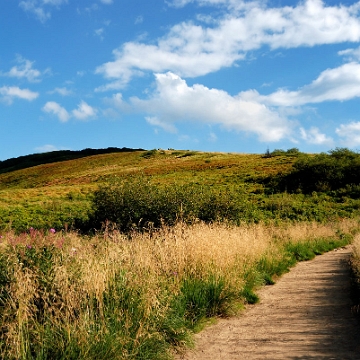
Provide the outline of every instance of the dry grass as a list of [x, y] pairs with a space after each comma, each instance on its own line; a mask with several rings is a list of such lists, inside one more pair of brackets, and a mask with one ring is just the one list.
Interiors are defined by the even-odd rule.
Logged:
[[[43, 320], [68, 336], [68, 340], [74, 338], [77, 344], [85, 344], [105, 336], [109, 331], [105, 322], [106, 309], [104, 296], [115, 279], [122, 273], [123, 284], [139, 295], [145, 309], [136, 332], [136, 339], [148, 338], [155, 335], [149, 324], [149, 318], [164, 318], [172, 298], [180, 291], [181, 283], [188, 278], [205, 279], [211, 274], [223, 278], [227, 288], [242, 290], [245, 273], [264, 256], [275, 258], [280, 255], [282, 246], [289, 241], [299, 242], [324, 237], [335, 237], [339, 227], [348, 232], [358, 225], [351, 220], [340, 223], [324, 225], [313, 223], [276, 226], [259, 224], [237, 227], [224, 224], [206, 224], [200, 223], [189, 226], [180, 223], [172, 228], [165, 228], [158, 232], [150, 234], [133, 234], [131, 239], [115, 231], [89, 238], [83, 238], [74, 233], [43, 234], [39, 232], [17, 236], [10, 232], [1, 239], [0, 253], [6, 265], [10, 283], [2, 312], [2, 336], [0, 349], [2, 358], [26, 358], [31, 342], [43, 343], [47, 330], [43, 328], [39, 319], [39, 300]], [[42, 255], [41, 248], [51, 249], [51, 260], [43, 259], [44, 263], [28, 262]], [[133, 326], [130, 312], [124, 311], [115, 316], [123, 318], [129, 329]], [[119, 334], [116, 338], [119, 343], [130, 341], [130, 335]], [[360, 237], [356, 237], [355, 254], [360, 259]], [[84, 299], [96, 299], [96, 308], [92, 307]]]

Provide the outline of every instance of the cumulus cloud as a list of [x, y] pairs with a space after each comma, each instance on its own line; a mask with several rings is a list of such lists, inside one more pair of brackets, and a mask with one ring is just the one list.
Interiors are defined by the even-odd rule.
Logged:
[[62, 122], [66, 122], [72, 117], [73, 117], [79, 120], [85, 120], [92, 117], [95, 117], [97, 113], [97, 109], [93, 108], [84, 101], [81, 101], [77, 108], [77, 109], [72, 110], [70, 114], [67, 110], [58, 103], [53, 101], [49, 101], [43, 106], [42, 110], [47, 113], [51, 113], [57, 117]]
[[41, 80], [41, 76], [45, 74], [50, 72], [49, 68], [42, 72], [38, 70], [33, 68], [34, 61], [33, 63], [32, 61], [22, 58], [24, 57], [18, 56], [17, 55], [16, 61], [18, 64], [10, 69], [8, 72], [2, 73], [1, 74], [2, 76], [6, 76], [20, 79], [24, 78], [28, 80], [30, 82], [38, 82]]
[[59, 104], [53, 101], [51, 101], [46, 103], [42, 110], [47, 113], [51, 113], [57, 116], [61, 122], [66, 122], [70, 119], [70, 115], [65, 108], [64, 108]]
[[78, 108], [73, 110], [72, 113], [74, 117], [81, 120], [85, 120], [92, 117], [96, 116], [97, 110], [89, 105], [84, 101], [80, 101], [82, 102], [78, 105]]
[[196, 84], [192, 86], [188, 86], [185, 80], [170, 72], [163, 74], [156, 74], [156, 91], [147, 99], [141, 99], [134, 97], [130, 99], [130, 103], [135, 111], [146, 113], [148, 122], [154, 125], [173, 132], [175, 131], [175, 123], [180, 121], [197, 122], [201, 122], [207, 124], [218, 124], [229, 130], [242, 131], [250, 133], [255, 133], [261, 141], [277, 141], [287, 136], [289, 136], [292, 130], [292, 123], [283, 118], [275, 111], [260, 103], [241, 98], [241, 94], [234, 96], [230, 96], [227, 92], [220, 90], [208, 88], [202, 85]]
[[308, 130], [303, 129], [305, 128], [300, 128], [301, 138], [307, 142], [308, 143], [318, 145], [329, 145], [329, 146], [333, 145], [333, 139], [320, 132], [319, 128], [313, 127], [312, 127]]
[[323, 71], [311, 84], [306, 85], [298, 90], [292, 91], [281, 89], [267, 96], [262, 96], [257, 93], [257, 91], [248, 91], [243, 94], [249, 98], [274, 106], [298, 106], [306, 104], [319, 103], [326, 101], [343, 101], [352, 99], [360, 96], [360, 64], [355, 62], [351, 62], [336, 68]]
[[14, 98], [17, 98], [29, 101], [32, 101], [36, 99], [39, 95], [39, 93], [31, 91], [32, 90], [26, 89], [22, 89], [18, 87], [14, 86], [8, 87], [10, 86], [2, 86], [4, 87], [0, 87], [0, 92], [1, 100], [9, 104], [13, 102]]
[[68, 2], [68, 0], [23, 0], [25, 1], [20, 1], [19, 6], [21, 8], [26, 12], [32, 13], [38, 20], [44, 23], [45, 22], [51, 18], [51, 7], [55, 7], [58, 8], [63, 4]]
[[[347, 42], [358, 42], [360, 38], [360, 21], [358, 14], [360, 7], [360, 2], [350, 6], [327, 6], [320, 0], [308, 0], [293, 7], [288, 6], [270, 8], [258, 2], [221, 1], [207, 0], [198, 3], [211, 5], [224, 4], [231, 8], [237, 8], [219, 19], [214, 19], [214, 24], [197, 24], [193, 22], [184, 22], [173, 26], [165, 36], [157, 40], [156, 44], [147, 44], [139, 42], [128, 42], [113, 51], [114, 60], [103, 64], [96, 69], [97, 73], [101, 74], [107, 79], [118, 81], [122, 84], [130, 81], [133, 76], [146, 71], [157, 72], [163, 72], [170, 71], [182, 77], [194, 77], [204, 75], [232, 65], [238, 61], [244, 59], [247, 51], [255, 50], [268, 45], [272, 50], [280, 48], [290, 48]], [[175, 6], [183, 6], [190, 1], [172, 1]]]
[[[331, 69], [324, 70], [313, 82], [293, 91], [281, 89], [267, 95], [261, 95], [257, 90], [250, 90], [241, 92], [235, 96], [231, 96], [227, 92], [216, 89], [211, 89], [199, 84], [188, 86], [185, 80], [172, 72], [155, 74], [155, 90], [145, 99], [134, 97], [128, 101], [124, 100], [121, 94], [115, 94], [108, 102], [122, 112], [141, 112], [146, 114], [145, 118], [148, 123], [169, 132], [177, 132], [175, 124], [182, 121], [199, 122], [210, 124], [218, 124], [229, 129], [257, 134], [261, 141], [276, 141], [285, 138], [295, 141], [296, 137], [312, 144], [332, 146], [334, 142], [332, 138], [323, 133], [316, 126], [309, 129], [300, 128], [297, 136], [294, 130], [295, 122], [290, 120], [303, 112], [303, 106], [328, 101], [346, 101], [360, 96], [360, 64], [353, 62]], [[337, 131], [338, 135], [347, 138], [351, 135], [345, 132], [349, 126], [342, 125]]]
[[341, 124], [336, 130], [337, 135], [340, 137], [342, 142], [344, 146], [348, 147], [352, 147], [359, 146], [360, 144], [360, 122], [351, 122], [348, 124]]

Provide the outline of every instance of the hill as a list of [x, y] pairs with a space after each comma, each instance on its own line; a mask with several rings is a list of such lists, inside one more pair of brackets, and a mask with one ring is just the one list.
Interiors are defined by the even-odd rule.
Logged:
[[[352, 198], [346, 193], [315, 192], [307, 194], [295, 191], [292, 195], [285, 190], [277, 190], [273, 184], [282, 184], [283, 174], [290, 174], [301, 159], [311, 159], [312, 156], [291, 151], [264, 155], [228, 153], [218, 153], [175, 150], [160, 150], [118, 149], [111, 148], [99, 150], [86, 149], [79, 152], [57, 152], [46, 155], [42, 158], [31, 155], [6, 163], [0, 174], [0, 229], [13, 229], [17, 231], [24, 231], [30, 227], [63, 229], [69, 227], [80, 227], [88, 221], [94, 209], [94, 196], [98, 188], [110, 183], [127, 182], [131, 196], [139, 198], [143, 196], [142, 203], [143, 211], [150, 202], [159, 209], [160, 204], [153, 201], [150, 196], [168, 197], [167, 202], [175, 201], [168, 196], [194, 196], [191, 207], [197, 205], [197, 210], [190, 212], [203, 215], [205, 205], [212, 215], [207, 219], [211, 220], [221, 215], [235, 221], [255, 222], [273, 220], [312, 220], [321, 221], [325, 219], [352, 216], [358, 213], [360, 208], [360, 198]], [[203, 195], [202, 205], [195, 204], [195, 198], [199, 199], [199, 194]], [[144, 188], [153, 191], [153, 195], [145, 193]], [[45, 163], [36, 165], [40, 160]], [[145, 218], [139, 213], [140, 219]]]
[[8, 227], [20, 230], [24, 230], [30, 227], [52, 227], [63, 228], [65, 224], [73, 224], [75, 219], [85, 219], [90, 210], [92, 194], [98, 187], [112, 179], [130, 179], [145, 177], [155, 184], [192, 184], [217, 188], [236, 187], [247, 193], [261, 191], [262, 185], [255, 180], [289, 169], [296, 158], [291, 156], [279, 156], [267, 158], [260, 155], [166, 150], [141, 150], [111, 149], [95, 150], [88, 149], [78, 152], [61, 151], [47, 154], [31, 155], [3, 162], [0, 175], [0, 229]]

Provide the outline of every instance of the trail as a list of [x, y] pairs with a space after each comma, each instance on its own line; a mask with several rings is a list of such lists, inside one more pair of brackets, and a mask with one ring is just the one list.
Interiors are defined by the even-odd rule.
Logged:
[[272, 286], [265, 287], [259, 291], [261, 302], [256, 305], [250, 306], [236, 318], [222, 319], [216, 324], [207, 328], [196, 336], [196, 348], [178, 356], [177, 359], [194, 360], [273, 359], [360, 359], [360, 323], [351, 311], [351, 302], [349, 269], [348, 260], [351, 252], [349, 247], [317, 256], [314, 260], [299, 263]]

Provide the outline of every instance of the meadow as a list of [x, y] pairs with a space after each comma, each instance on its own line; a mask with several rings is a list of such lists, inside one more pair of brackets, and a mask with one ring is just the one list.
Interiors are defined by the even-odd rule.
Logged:
[[[319, 156], [302, 154], [293, 149], [259, 155], [206, 153], [188, 151], [160, 150], [108, 153], [7, 171], [0, 174], [0, 358], [8, 359], [171, 359], [174, 353], [192, 345], [192, 335], [217, 317], [238, 314], [246, 305], [258, 302], [256, 291], [260, 286], [272, 284], [298, 261], [308, 260], [321, 253], [354, 242], [353, 273], [359, 275], [359, 200], [357, 194], [358, 181], [355, 177], [347, 183], [337, 181], [347, 172], [356, 174], [358, 155], [341, 149]], [[333, 172], [338, 160], [344, 166], [340, 173]], [[309, 169], [312, 169], [311, 188], [307, 181]]]

